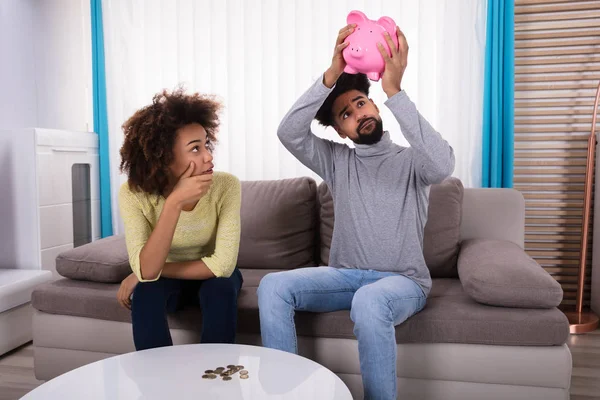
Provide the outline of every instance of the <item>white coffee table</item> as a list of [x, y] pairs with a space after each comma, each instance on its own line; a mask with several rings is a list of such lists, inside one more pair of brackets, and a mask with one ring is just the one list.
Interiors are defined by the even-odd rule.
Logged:
[[[46, 382], [22, 398], [26, 400], [108, 399], [112, 400], [127, 399], [222, 399], [233, 400], [238, 399], [353, 400], [350, 392], [340, 378], [324, 367], [306, 358], [277, 350], [245, 345], [209, 344], [195, 344], [159, 348], [116, 356], [78, 368]], [[238, 373], [229, 381], [201, 378], [205, 371], [230, 365], [242, 365], [249, 373], [249, 379], [241, 380]]]

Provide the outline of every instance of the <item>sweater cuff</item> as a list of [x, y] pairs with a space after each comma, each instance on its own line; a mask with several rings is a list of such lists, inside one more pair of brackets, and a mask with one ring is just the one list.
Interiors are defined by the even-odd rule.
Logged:
[[401, 90], [401, 91], [397, 93], [391, 97], [387, 99], [384, 103], [387, 107], [391, 109], [394, 105], [404, 103], [402, 102], [410, 101], [410, 99], [407, 94], [405, 90]]
[[233, 272], [233, 270], [229, 271], [223, 268], [222, 269], [220, 264], [216, 260], [211, 257], [206, 257], [201, 259], [205, 264], [210, 271], [216, 276], [214, 277], [221, 278], [223, 277], [228, 278]]
[[324, 83], [324, 73], [320, 75], [319, 79], [315, 82], [315, 86], [318, 94], [323, 95], [328, 95], [335, 87], [337, 83], [337, 82], [331, 87], [333, 88], [328, 88]]

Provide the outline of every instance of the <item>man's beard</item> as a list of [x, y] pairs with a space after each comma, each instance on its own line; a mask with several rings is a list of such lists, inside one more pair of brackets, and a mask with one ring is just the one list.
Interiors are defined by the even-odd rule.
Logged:
[[[356, 130], [357, 136], [358, 136], [354, 143], [359, 144], [372, 145], [378, 143], [381, 139], [383, 135], [383, 127], [382, 120], [371, 117], [361, 121], [359, 125]], [[370, 133], [361, 133], [362, 128], [370, 122], [374, 122], [375, 125], [373, 129]]]

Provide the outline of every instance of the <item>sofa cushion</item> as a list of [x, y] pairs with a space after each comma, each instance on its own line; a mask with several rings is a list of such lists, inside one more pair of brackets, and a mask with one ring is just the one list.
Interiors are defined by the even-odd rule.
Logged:
[[[316, 183], [310, 177], [272, 181], [242, 181], [241, 230], [241, 238], [238, 261], [240, 267], [289, 269], [316, 265], [315, 257], [317, 213], [316, 202]], [[87, 244], [59, 254], [56, 260], [56, 270], [60, 275], [70, 279], [109, 283], [120, 283], [131, 271], [124, 235], [117, 235]]]
[[460, 226], [462, 215], [462, 206], [464, 190], [461, 180], [454, 178], [449, 178], [438, 184], [432, 185], [430, 189], [428, 211], [428, 218], [424, 230], [423, 249], [425, 260], [430, 270], [432, 278], [453, 278], [458, 276], [457, 269], [457, 260], [460, 247]]
[[[396, 328], [397, 343], [474, 343], [478, 344], [538, 346], [562, 345], [569, 335], [569, 324], [564, 314], [557, 309], [524, 309], [486, 306], [474, 301], [464, 292], [459, 279], [434, 279], [426, 308]], [[116, 296], [119, 285], [77, 281], [65, 279], [39, 286], [33, 293], [32, 300], [33, 307], [43, 312], [125, 322], [130, 322], [130, 312], [118, 304]], [[348, 310], [328, 313], [297, 312], [296, 317], [296, 326], [299, 335], [309, 336], [354, 339], [353, 326]], [[260, 334], [257, 287], [246, 285], [249, 280], [256, 284], [269, 271], [261, 270], [241, 270], [246, 280], [238, 298], [238, 332]], [[169, 327], [196, 330], [200, 329], [201, 313], [199, 307], [188, 307], [169, 316]]]
[[[463, 290], [459, 279], [433, 279], [433, 285], [425, 308], [420, 312], [395, 328], [397, 343], [456, 343], [523, 346], [538, 346], [561, 345], [565, 343], [569, 334], [569, 324], [565, 315], [556, 308], [543, 310], [495, 307], [480, 304], [471, 299]], [[296, 324], [299, 335], [354, 339], [353, 326], [349, 311], [339, 311], [330, 313], [297, 313]]]
[[300, 267], [315, 266], [317, 225], [316, 184], [310, 177], [267, 181], [242, 181], [241, 228], [241, 238], [237, 265], [241, 268], [272, 269], [290, 269]]
[[326, 183], [322, 182], [318, 187], [319, 224], [320, 256], [320, 265], [328, 265], [330, 251], [333, 233], [334, 219], [334, 212], [333, 199], [330, 191]]
[[119, 283], [132, 272], [130, 266], [125, 240], [123, 235], [116, 235], [89, 243], [61, 253], [56, 257], [56, 271], [61, 275], [67, 278], [78, 280], [85, 280], [94, 282], [113, 283]]
[[243, 287], [258, 287], [260, 282], [263, 277], [269, 273], [281, 271], [282, 270], [271, 269], [273, 270], [259, 269], [239, 269], [242, 273], [244, 281], [243, 282]]
[[[424, 230], [424, 240], [423, 247], [424, 257], [432, 278], [450, 278], [457, 277], [457, 259], [460, 246], [460, 224], [462, 216], [462, 204], [464, 189], [460, 180], [452, 177], [439, 184], [432, 185], [430, 189], [428, 212], [428, 218]], [[320, 265], [328, 265], [334, 222], [334, 207], [331, 193], [326, 183], [322, 182], [319, 186], [318, 191], [320, 210], [320, 253], [321, 257]]]
[[[119, 304], [116, 297], [120, 284], [110, 284], [87, 281], [77, 281], [69, 279], [62, 279], [40, 285], [32, 292], [31, 301], [33, 307], [40, 311], [53, 314], [68, 315], [112, 321], [125, 322], [131, 322], [131, 316], [130, 311]], [[262, 277], [271, 272], [276, 272], [281, 270], [252, 269], [254, 270], [241, 269], [244, 280], [243, 286], [238, 299], [239, 312], [238, 321], [238, 332], [260, 332], [258, 314], [258, 307], [256, 290]], [[170, 329], [200, 329], [201, 313], [199, 307], [187, 306], [173, 314], [168, 315]]]
[[560, 284], [520, 247], [516, 244], [508, 241], [487, 239], [471, 239], [463, 242], [458, 262], [458, 270], [461, 282], [467, 294], [480, 303], [497, 306], [528, 308], [551, 308], [556, 307], [561, 303], [563, 296], [563, 291]]

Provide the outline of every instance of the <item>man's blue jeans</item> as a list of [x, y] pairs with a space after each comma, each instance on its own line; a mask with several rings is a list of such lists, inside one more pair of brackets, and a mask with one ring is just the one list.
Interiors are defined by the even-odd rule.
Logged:
[[354, 324], [354, 333], [358, 340], [361, 370], [366, 400], [387, 400], [396, 399], [396, 351], [395, 326], [422, 310], [426, 302], [426, 297], [420, 286], [412, 280], [396, 273], [353, 269], [341, 269], [329, 267], [317, 267], [315, 268], [304, 268], [268, 274], [262, 280], [258, 289], [259, 306], [262, 341], [264, 346], [297, 353], [297, 342], [294, 316], [295, 310], [315, 312], [330, 312], [340, 310], [351, 310], [350, 316]]

